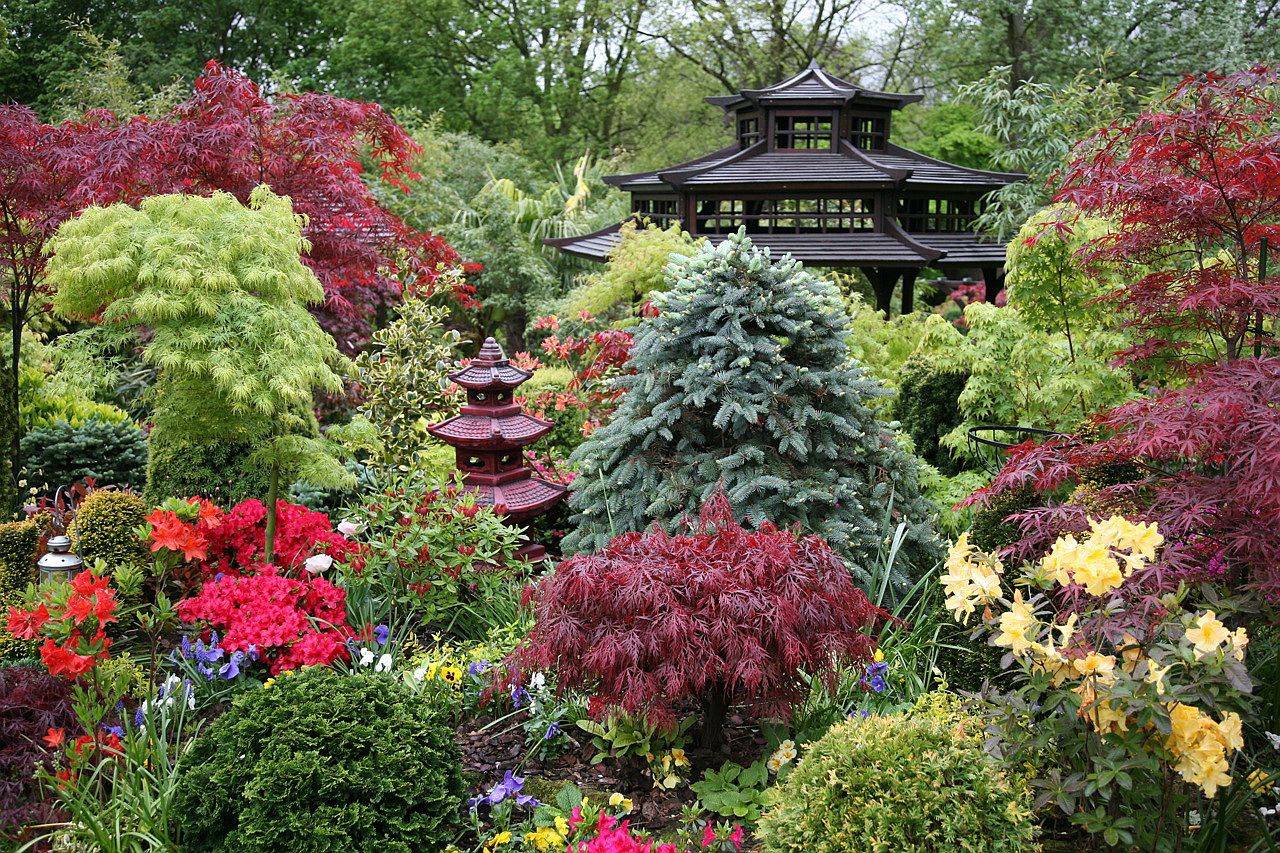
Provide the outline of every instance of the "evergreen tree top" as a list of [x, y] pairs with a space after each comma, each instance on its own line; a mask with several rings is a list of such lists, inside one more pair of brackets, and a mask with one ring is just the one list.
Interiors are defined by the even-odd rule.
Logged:
[[65, 224], [49, 242], [48, 281], [57, 288], [53, 307], [66, 318], [95, 321], [120, 340], [146, 330], [143, 357], [158, 369], [156, 418], [168, 431], [206, 439], [221, 432], [263, 436], [314, 432], [313, 402], [316, 392], [339, 392], [350, 365], [306, 308], [324, 299], [321, 284], [300, 257], [307, 248], [302, 218], [294, 213], [289, 199], [260, 186], [253, 191], [248, 207], [221, 191], [209, 196], [160, 195], [147, 198], [135, 208], [121, 204], [91, 208]]
[[928, 522], [929, 508], [919, 493], [915, 460], [900, 448], [891, 430], [879, 421], [866, 403], [888, 392], [856, 365], [845, 342], [849, 320], [836, 286], [812, 274], [787, 255], [777, 260], [740, 233], [668, 266], [669, 289], [653, 298], [659, 313], [638, 325], [629, 365], [634, 373], [619, 380], [626, 393], [612, 421], [593, 433], [573, 456], [581, 468], [572, 494], [576, 528], [564, 542], [567, 549], [599, 548], [614, 534], [643, 528], [655, 521], [673, 529], [721, 484], [737, 516], [754, 526], [767, 520], [819, 533], [863, 571], [875, 560], [883, 535], [880, 524], [893, 505], [894, 521], [907, 520], [910, 532], [902, 557], [917, 570], [940, 552]]

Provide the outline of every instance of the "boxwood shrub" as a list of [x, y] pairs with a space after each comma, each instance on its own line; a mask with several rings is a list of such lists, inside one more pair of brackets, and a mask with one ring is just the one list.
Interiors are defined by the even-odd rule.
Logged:
[[340, 674], [328, 668], [314, 667], [276, 677], [269, 687], [245, 693], [196, 740], [175, 804], [185, 851], [236, 851], [240, 853], [306, 851], [378, 850], [382, 853], [443, 850], [453, 840], [461, 819], [464, 787], [448, 709], [431, 704], [388, 676]]
[[765, 853], [846, 853], [851, 850], [875, 853], [910, 850], [986, 851], [1012, 853], [1036, 849], [1028, 788], [983, 753], [981, 722], [947, 714], [909, 715], [857, 717], [834, 727], [808, 750], [796, 768], [772, 794], [773, 804], [760, 821], [759, 832]]
[[72, 539], [74, 551], [88, 563], [102, 557], [111, 567], [129, 564], [140, 564], [147, 559], [148, 551], [135, 530], [146, 522], [147, 506], [138, 495], [119, 491], [99, 490], [90, 494], [80, 505], [68, 532]]

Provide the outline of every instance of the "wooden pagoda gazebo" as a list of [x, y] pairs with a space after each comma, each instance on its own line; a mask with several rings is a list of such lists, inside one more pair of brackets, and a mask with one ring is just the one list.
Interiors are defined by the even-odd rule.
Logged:
[[[722, 109], [737, 134], [733, 145], [691, 161], [652, 171], [606, 177], [605, 182], [630, 193], [634, 218], [646, 218], [664, 227], [678, 220], [685, 231], [717, 243], [743, 226], [754, 242], [818, 267], [856, 267], [866, 274], [875, 291], [877, 306], [887, 312], [895, 286], [901, 278], [903, 312], [912, 310], [916, 275], [923, 267], [932, 267], [955, 279], [981, 270], [989, 300], [1002, 286], [1005, 247], [970, 230], [987, 193], [1026, 176], [960, 167], [891, 143], [892, 113], [921, 96], [868, 90], [841, 79], [812, 63], [804, 71], [771, 87], [706, 99]], [[620, 241], [620, 223], [591, 234], [545, 241], [568, 253], [602, 262]]]

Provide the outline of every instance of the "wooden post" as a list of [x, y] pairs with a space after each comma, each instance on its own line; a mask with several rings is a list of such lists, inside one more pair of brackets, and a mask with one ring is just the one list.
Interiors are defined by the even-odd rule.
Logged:
[[1000, 274], [1000, 268], [993, 266], [985, 266], [981, 268], [985, 289], [985, 298], [987, 302], [994, 304], [998, 294], [1003, 287], [1003, 275]]
[[914, 286], [919, 270], [912, 268], [903, 271], [902, 277], [901, 300], [901, 314], [904, 315], [914, 312]]
[[891, 314], [891, 298], [900, 273], [896, 268], [882, 267], [876, 269], [872, 282], [875, 294], [877, 310], [884, 312], [887, 319]]

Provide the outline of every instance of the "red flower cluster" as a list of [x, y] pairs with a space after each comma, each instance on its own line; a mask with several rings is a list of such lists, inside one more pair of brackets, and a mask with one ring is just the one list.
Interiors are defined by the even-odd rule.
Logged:
[[[157, 509], [146, 518], [151, 527], [151, 551], [164, 549], [182, 554], [184, 561], [202, 563], [205, 576], [210, 577], [218, 573], [239, 573], [242, 568], [261, 562], [264, 550], [266, 507], [258, 500], [245, 500], [226, 513], [205, 499], [190, 499], [198, 508], [197, 517], [189, 522], [173, 511]], [[358, 545], [332, 529], [328, 515], [280, 500], [277, 509], [276, 564], [284, 570], [297, 571], [308, 557], [324, 552], [339, 561], [355, 555]]]
[[785, 718], [808, 689], [799, 673], [828, 674], [839, 658], [868, 661], [875, 643], [864, 630], [883, 615], [852, 582], [847, 566], [819, 536], [800, 537], [766, 523], [752, 533], [735, 521], [726, 496], [717, 493], [704, 505], [699, 523], [686, 535], [671, 536], [660, 530], [619, 535], [602, 552], [566, 559], [535, 588], [536, 623], [528, 639], [509, 659], [515, 673], [554, 669], [562, 688], [592, 691], [589, 709], [599, 714], [613, 708], [646, 715], [656, 723], [671, 723], [696, 701], [722, 720], [727, 704], [743, 703], [754, 713]]
[[652, 842], [642, 841], [633, 837], [630, 831], [628, 820], [619, 821], [605, 813], [601, 813], [596, 828], [596, 837], [579, 842], [568, 849], [567, 853], [680, 853], [675, 845], [670, 843], [656, 845]]
[[346, 623], [345, 592], [323, 578], [294, 579], [278, 575], [274, 567], [265, 566], [256, 574], [244, 576], [226, 575], [206, 583], [197, 595], [177, 604], [178, 613], [183, 622], [192, 623], [203, 620], [222, 635], [221, 646], [229, 651], [248, 651], [252, 646], [269, 666], [273, 674], [306, 665], [327, 665], [346, 656], [345, 641], [355, 633]]
[[[587, 312], [583, 312], [571, 323], [582, 331], [578, 334], [561, 334], [561, 320], [553, 315], [536, 319], [531, 328], [554, 332], [542, 341], [541, 349], [550, 358], [561, 363], [575, 373], [565, 392], [546, 391], [525, 402], [537, 416], [544, 417], [547, 411], [583, 410], [588, 413], [583, 428], [584, 435], [589, 434], [613, 412], [621, 393], [606, 380], [622, 371], [628, 359], [633, 340], [631, 333], [603, 326], [597, 318]], [[512, 361], [529, 370], [541, 365], [536, 358], [526, 353], [517, 353]]]
[[8, 609], [7, 628], [15, 637], [28, 640], [44, 637], [40, 650], [42, 661], [51, 674], [75, 679], [89, 672], [97, 662], [108, 657], [111, 640], [105, 634], [105, 624], [117, 621], [114, 615], [118, 602], [108, 579], [85, 569], [68, 584], [59, 584], [45, 588], [39, 600], [26, 607], [12, 606]]

